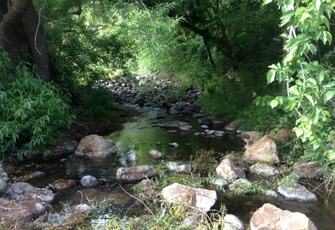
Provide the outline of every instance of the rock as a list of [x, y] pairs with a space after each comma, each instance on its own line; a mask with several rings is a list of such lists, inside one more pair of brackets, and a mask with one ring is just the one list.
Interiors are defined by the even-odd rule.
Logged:
[[82, 177], [80, 181], [81, 185], [85, 187], [93, 187], [98, 185], [99, 184], [99, 180], [95, 177], [90, 175], [85, 175], [87, 176]]
[[264, 193], [267, 197], [268, 196], [272, 197], [277, 198], [278, 196], [277, 192], [276, 192], [272, 190], [265, 190]]
[[191, 170], [190, 169], [188, 165], [177, 162], [168, 162], [166, 165], [166, 166], [169, 171], [183, 173], [187, 173]]
[[286, 186], [283, 185], [278, 187], [277, 189], [278, 193], [282, 195], [285, 199], [289, 200], [293, 200], [301, 202], [312, 202], [317, 200], [316, 195], [309, 191], [303, 186], [298, 184], [294, 187]]
[[213, 179], [212, 182], [213, 185], [220, 187], [224, 187], [228, 186], [228, 181], [227, 181], [223, 179]]
[[240, 125], [242, 122], [241, 120], [236, 120], [232, 122], [226, 126], [225, 125], [225, 130], [228, 131], [232, 131], [230, 132], [237, 130], [237, 129]]
[[73, 188], [77, 185], [75, 180], [71, 179], [63, 180], [65, 179], [59, 179], [52, 183], [52, 186], [54, 190], [58, 193], [59, 192], [64, 192], [69, 189], [72, 188]]
[[180, 147], [179, 146], [179, 144], [175, 142], [171, 143], [169, 143], [168, 146], [176, 148]]
[[240, 134], [240, 136], [243, 140], [245, 143], [245, 144], [244, 148], [246, 149], [252, 145], [263, 136], [263, 133], [256, 131], [251, 131], [249, 132], [244, 132]]
[[78, 213], [89, 212], [91, 208], [90, 207], [89, 205], [85, 204], [78, 204], [80, 205], [76, 205], [74, 209], [75, 213]]
[[153, 159], [158, 159], [162, 158], [162, 153], [157, 150], [149, 150], [147, 153], [148, 156]]
[[243, 124], [240, 126], [239, 127], [237, 130], [237, 133], [242, 133], [247, 131], [248, 129], [248, 125], [247, 124]]
[[293, 136], [294, 136], [291, 130], [292, 129], [285, 129], [283, 128], [279, 130], [273, 137], [273, 139], [277, 141], [281, 141], [286, 142], [292, 140]]
[[280, 172], [275, 167], [267, 165], [264, 165], [257, 163], [250, 167], [250, 171], [258, 175], [265, 176], [274, 176], [278, 174]]
[[293, 165], [292, 170], [294, 172], [301, 178], [305, 178], [310, 180], [314, 180], [322, 178], [324, 173], [321, 166], [316, 162], [311, 162], [307, 161], [309, 162], [297, 162]]
[[221, 177], [226, 180], [234, 180], [240, 178], [246, 178], [245, 172], [240, 168], [235, 165], [231, 160], [227, 159], [223, 159], [219, 165], [216, 169], [216, 173]]
[[223, 137], [225, 133], [224, 131], [220, 130], [216, 130], [215, 134], [213, 134], [217, 137]]
[[7, 193], [11, 199], [16, 199], [20, 197], [30, 196], [34, 199], [39, 202], [45, 202], [50, 203], [54, 201], [55, 197], [55, 196], [51, 190], [46, 188], [37, 188], [25, 182], [17, 182], [19, 183], [15, 183], [10, 186]]
[[215, 203], [217, 199], [217, 195], [215, 191], [213, 190], [209, 190], [197, 188], [193, 188], [193, 187], [183, 185], [176, 183], [173, 184], [168, 186], [163, 189], [162, 192], [163, 198], [168, 202], [181, 204], [182, 203], [196, 208], [203, 212], [206, 212], [210, 210], [210, 209]]
[[96, 135], [90, 135], [85, 137], [80, 141], [80, 142], [75, 153], [75, 155], [84, 157], [93, 158], [105, 158], [110, 156], [115, 153], [116, 153], [116, 149], [112, 142], [100, 136]]
[[243, 230], [245, 229], [243, 224], [239, 218], [231, 214], [226, 214], [224, 217], [225, 224], [223, 228], [223, 230]]
[[119, 153], [118, 155], [120, 156], [119, 161], [122, 165], [126, 166], [129, 165], [133, 166], [136, 165], [137, 156], [135, 152], [131, 150], [130, 151], [123, 153]]
[[205, 125], [209, 126], [212, 125], [215, 118], [210, 116], [206, 116], [208, 117], [204, 117], [198, 120], [199, 124], [201, 125]]
[[[45, 202], [39, 202], [30, 196], [26, 195], [28, 196], [18, 198], [13, 200], [7, 200], [0, 197], [0, 211], [1, 221], [0, 226], [2, 230], [2, 228], [9, 229], [13, 229], [12, 226], [20, 226], [21, 222], [23, 226], [25, 223], [34, 220], [46, 212], [46, 210], [50, 208], [49, 204]], [[17, 229], [22, 229], [20, 228], [14, 228]]]
[[274, 141], [267, 135], [266, 135], [257, 141], [251, 146], [247, 148], [243, 156], [243, 158], [251, 162], [256, 162], [275, 163], [279, 163], [279, 159], [277, 151], [277, 147]]
[[5, 190], [7, 187], [7, 183], [2, 179], [0, 179], [0, 194], [5, 191]]
[[119, 168], [117, 171], [116, 176], [118, 181], [126, 183], [132, 183], [140, 181], [147, 178], [150, 178], [156, 175], [156, 168], [150, 165], [141, 165], [143, 166], [123, 167]]
[[41, 178], [45, 176], [45, 173], [43, 172], [38, 171], [31, 173], [28, 177], [28, 179], [32, 179]]
[[1, 174], [0, 172], [0, 180], [1, 178], [4, 182], [8, 183], [10, 179], [9, 178], [7, 172], [2, 171], [1, 173], [1, 168], [0, 169]]
[[311, 220], [301, 213], [297, 212], [291, 212], [286, 210], [282, 210], [269, 203], [265, 203], [263, 206], [253, 213], [250, 223], [250, 229], [253, 230], [315, 230], [317, 229]]

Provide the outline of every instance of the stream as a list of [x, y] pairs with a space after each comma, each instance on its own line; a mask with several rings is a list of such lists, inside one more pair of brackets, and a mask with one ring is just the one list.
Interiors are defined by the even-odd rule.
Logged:
[[[53, 162], [47, 162], [36, 164], [19, 165], [12, 176], [19, 178], [37, 171], [46, 172], [44, 177], [27, 181], [35, 187], [45, 187], [59, 179], [74, 179], [78, 181], [85, 175], [93, 175], [101, 181], [110, 181], [110, 183], [102, 184], [97, 188], [88, 188], [78, 187], [71, 192], [57, 196], [52, 212], [58, 212], [68, 205], [94, 202], [91, 200], [102, 200], [107, 199], [112, 206], [108, 209], [111, 215], [117, 215], [122, 218], [140, 213], [142, 207], [136, 207], [135, 200], [123, 192], [121, 188], [112, 183], [115, 178], [117, 167], [150, 164], [157, 164], [147, 156], [147, 152], [153, 148], [163, 153], [163, 161], [181, 161], [188, 162], [191, 156], [201, 150], [213, 150], [218, 153], [225, 154], [232, 151], [236, 152], [243, 151], [243, 142], [235, 133], [226, 134], [222, 137], [215, 137], [195, 136], [194, 133], [201, 130], [197, 118], [184, 116], [168, 117], [160, 119], [153, 118], [157, 111], [150, 111], [145, 117], [136, 119], [136, 121], [126, 124], [123, 130], [105, 137], [112, 140], [118, 149], [117, 156], [108, 160], [92, 160], [77, 158], [73, 156]], [[319, 230], [334, 229], [333, 222], [335, 218], [335, 200], [331, 197], [327, 197], [321, 190], [314, 191], [318, 198], [318, 202], [308, 203], [302, 203], [284, 200], [280, 197], [274, 198], [263, 195], [236, 195], [230, 192], [218, 192], [218, 201], [213, 208], [219, 210], [221, 204], [225, 204], [229, 214], [235, 215], [242, 220], [245, 226], [249, 226], [249, 222], [253, 212], [266, 203], [271, 203], [282, 209], [303, 213], [312, 220]], [[157, 127], [157, 122], [177, 120], [187, 122], [193, 127], [191, 132], [177, 132]], [[222, 131], [224, 126], [220, 124], [209, 128]], [[310, 189], [315, 185], [311, 182], [301, 181], [302, 185], [310, 185]], [[179, 147], [175, 148], [168, 145], [173, 142], [178, 143]], [[124, 188], [130, 191], [131, 185], [125, 185]]]

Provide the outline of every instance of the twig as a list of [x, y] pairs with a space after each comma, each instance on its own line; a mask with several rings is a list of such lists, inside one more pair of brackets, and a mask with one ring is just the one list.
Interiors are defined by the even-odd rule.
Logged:
[[143, 201], [127, 192], [118, 182], [119, 187], [128, 195], [135, 199], [144, 205], [150, 213], [151, 215], [155, 217], [155, 215], [150, 209]]

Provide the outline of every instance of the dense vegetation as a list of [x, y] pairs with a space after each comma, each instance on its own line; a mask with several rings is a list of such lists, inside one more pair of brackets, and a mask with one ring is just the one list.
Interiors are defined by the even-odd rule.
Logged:
[[293, 129], [297, 137], [292, 143], [292, 151], [289, 157], [297, 159], [301, 157], [325, 163], [335, 158], [333, 121], [334, 75], [334, 46], [332, 42], [334, 31], [334, 2], [329, 0], [288, 0], [268, 1], [232, 0], [220, 1], [214, 0], [184, 1], [160, 0], [155, 1], [79, 0], [69, 1], [21, 0], [0, 4], [1, 28], [0, 44], [2, 48], [0, 86], [0, 114], [1, 120], [0, 133], [1, 153], [20, 149], [21, 156], [37, 151], [44, 145], [55, 139], [54, 134], [62, 128], [70, 125], [73, 115], [89, 111], [85, 116], [91, 119], [102, 119], [107, 122], [113, 117], [114, 106], [111, 102], [89, 103], [96, 98], [105, 99], [110, 95], [104, 90], [92, 91], [92, 85], [99, 79], [106, 79], [136, 73], [146, 73], [172, 78], [182, 85], [193, 85], [202, 91], [201, 103], [209, 113], [231, 119], [242, 118], [253, 128], [268, 131], [283, 127]]

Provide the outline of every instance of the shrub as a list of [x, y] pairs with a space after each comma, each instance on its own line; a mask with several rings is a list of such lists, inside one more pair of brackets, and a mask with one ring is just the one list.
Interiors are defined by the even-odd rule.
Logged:
[[10, 62], [6, 53], [1, 53], [0, 56], [0, 146], [0, 152], [8, 152], [14, 147], [19, 147], [18, 157], [21, 158], [28, 153], [32, 154], [41, 153], [45, 145], [52, 142], [58, 136], [60, 128], [65, 127], [70, 125], [72, 116], [69, 113], [69, 100], [68, 96], [62, 94], [60, 90], [55, 86], [40, 79], [23, 63], [16, 65]]

